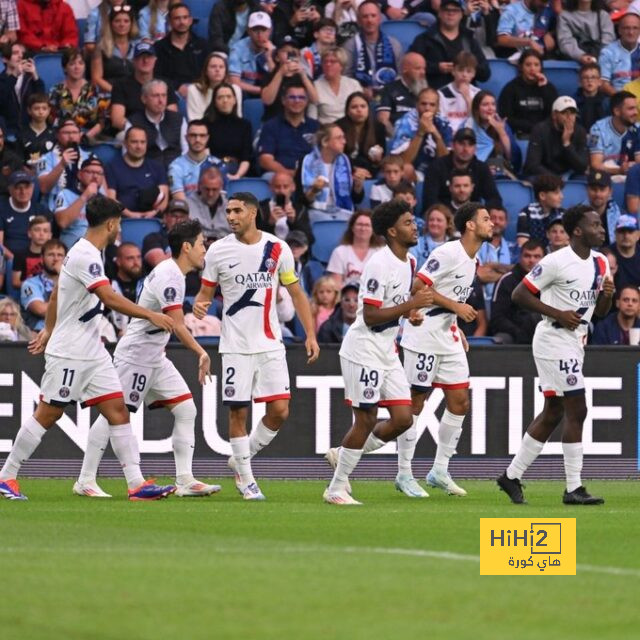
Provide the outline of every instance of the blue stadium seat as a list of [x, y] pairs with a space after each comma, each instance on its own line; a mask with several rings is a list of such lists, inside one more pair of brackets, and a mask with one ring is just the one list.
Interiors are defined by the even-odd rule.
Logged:
[[526, 161], [528, 148], [529, 144], [529, 140], [517, 139], [516, 137], [516, 141], [521, 152], [522, 160], [522, 167], [524, 167]]
[[531, 188], [519, 182], [513, 181], [497, 181], [496, 184], [503, 201], [503, 204], [508, 214], [508, 224], [504, 234], [506, 239], [510, 241], [515, 241], [518, 215], [521, 209], [534, 200], [533, 193]]
[[252, 137], [255, 137], [261, 126], [263, 113], [264, 113], [264, 105], [261, 99], [252, 98], [243, 100], [242, 105], [243, 117], [251, 122], [252, 128]]
[[468, 340], [469, 345], [476, 346], [481, 345], [490, 346], [499, 344], [494, 337], [490, 336], [466, 336], [467, 342]]
[[423, 204], [423, 193], [424, 183], [421, 181], [415, 184], [415, 193], [417, 202], [415, 207], [414, 214], [418, 217], [422, 218], [424, 213]]
[[369, 179], [364, 181], [364, 196], [362, 201], [356, 205], [356, 209], [369, 209], [371, 206], [370, 199], [371, 187], [378, 181], [375, 179]]
[[216, 0], [185, 0], [184, 2], [189, 8], [193, 18], [194, 18], [193, 32], [200, 37], [208, 41], [208, 29], [209, 17]]
[[6, 295], [11, 298], [19, 302], [20, 296], [20, 289], [15, 289], [12, 284], [13, 259], [7, 259], [5, 263], [5, 287]]
[[121, 225], [121, 236], [122, 242], [131, 242], [142, 248], [144, 238], [149, 234], [158, 232], [163, 228], [159, 219], [123, 219]]
[[113, 161], [115, 158], [122, 154], [122, 152], [120, 148], [112, 144], [102, 143], [90, 148], [90, 152], [101, 160], [104, 165], [106, 165]]
[[260, 178], [239, 178], [239, 179], [229, 181], [227, 189], [228, 197], [239, 192], [249, 192], [255, 195], [259, 201], [272, 198], [272, 193], [268, 183], [268, 182]]
[[79, 47], [81, 50], [84, 44], [84, 39], [87, 20], [86, 18], [82, 19], [76, 19], [76, 23], [78, 31], [79, 37]]
[[625, 191], [625, 182], [613, 182], [613, 199], [624, 213], [626, 212], [626, 205], [624, 193]]
[[399, 41], [402, 46], [403, 51], [406, 53], [416, 37], [426, 30], [419, 22], [411, 20], [385, 20], [380, 27], [381, 31], [388, 37], [392, 37]]
[[306, 263], [301, 272], [301, 280], [304, 289], [309, 297], [311, 294], [315, 281], [325, 273], [325, 265], [318, 261], [311, 259]]
[[556, 87], [559, 96], [565, 95], [574, 96], [578, 87], [578, 65], [572, 61], [544, 61], [544, 72], [549, 82]]
[[347, 222], [341, 221], [324, 221], [312, 224], [312, 231], [314, 238], [314, 242], [311, 248], [311, 253], [313, 258], [325, 264], [329, 261], [330, 256], [332, 252], [338, 245], [347, 227]]
[[567, 208], [583, 203], [587, 197], [586, 184], [585, 182], [569, 180], [565, 185], [563, 192], [564, 197], [562, 207]]
[[52, 86], [61, 82], [64, 80], [64, 72], [61, 64], [62, 54], [56, 53], [41, 53], [34, 56], [34, 62], [39, 76], [44, 82], [46, 92], [48, 93]]
[[486, 81], [477, 83], [481, 89], [489, 91], [497, 98], [504, 87], [509, 81], [516, 77], [517, 73], [517, 66], [510, 64], [507, 60], [501, 59], [493, 59], [488, 61], [491, 71], [491, 77]]

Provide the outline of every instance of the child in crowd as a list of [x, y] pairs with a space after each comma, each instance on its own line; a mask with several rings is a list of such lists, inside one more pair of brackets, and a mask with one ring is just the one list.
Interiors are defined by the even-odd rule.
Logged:
[[569, 245], [570, 238], [565, 229], [561, 217], [554, 217], [549, 220], [546, 231], [547, 249], [547, 253], [551, 253]]
[[330, 317], [339, 301], [339, 291], [332, 276], [322, 276], [316, 280], [313, 286], [311, 298], [311, 308], [314, 319], [315, 327], [317, 332], [321, 325]]
[[29, 116], [29, 124], [22, 128], [20, 137], [24, 160], [31, 169], [36, 170], [38, 163], [42, 157], [52, 150], [56, 143], [55, 131], [48, 123], [48, 119], [52, 111], [46, 94], [34, 93], [27, 100], [27, 112]]
[[533, 186], [536, 200], [522, 209], [518, 216], [516, 239], [518, 246], [522, 246], [528, 239], [540, 240], [546, 248], [548, 243], [546, 232], [552, 220], [562, 217], [564, 211], [561, 207], [563, 199], [563, 181], [560, 177], [553, 175], [540, 175], [535, 180]]
[[390, 200], [394, 197], [394, 191], [403, 181], [404, 162], [400, 156], [394, 156], [388, 155], [381, 162], [382, 178], [372, 186], [370, 196], [370, 204], [372, 208]]
[[[578, 109], [578, 122], [588, 131], [595, 122], [609, 115], [609, 101], [607, 95], [601, 91], [601, 72], [598, 63], [589, 63], [582, 66], [579, 71], [579, 81], [580, 85], [576, 94], [576, 102]], [[634, 80], [623, 88], [633, 93], [637, 96], [640, 96], [640, 85]], [[632, 85], [638, 87], [634, 92]]]
[[443, 87], [438, 91], [439, 97], [439, 116], [449, 121], [453, 134], [467, 119], [471, 113], [471, 107], [473, 99], [480, 89], [472, 84], [476, 74], [478, 62], [475, 56], [467, 51], [462, 51], [454, 57], [452, 73], [453, 81]]
[[40, 273], [43, 267], [42, 256], [42, 248], [45, 243], [52, 238], [52, 233], [51, 222], [45, 216], [39, 215], [28, 221], [27, 233], [30, 243], [27, 251], [21, 252], [17, 252], [14, 257], [12, 276], [12, 284], [14, 288], [19, 289], [23, 281]]

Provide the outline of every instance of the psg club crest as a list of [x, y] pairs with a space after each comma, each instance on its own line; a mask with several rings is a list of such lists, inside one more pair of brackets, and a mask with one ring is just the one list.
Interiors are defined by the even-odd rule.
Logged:
[[59, 392], [59, 396], [62, 398], [68, 398], [70, 394], [70, 390], [68, 387], [64, 386], [60, 388]]
[[418, 373], [417, 377], [420, 382], [426, 382], [428, 379], [428, 373], [424, 371], [422, 371]]
[[163, 296], [164, 294], [164, 297], [167, 302], [171, 302], [175, 301], [177, 294], [176, 289], [172, 287], [167, 287], [164, 291]]
[[276, 267], [276, 261], [271, 258], [268, 258], [265, 263], [266, 268], [270, 271], [273, 271]]
[[98, 263], [93, 263], [89, 266], [88, 270], [91, 275], [95, 277], [99, 276], [102, 272], [101, 265]]
[[130, 393], [129, 398], [131, 402], [138, 402], [139, 400], [139, 394], [136, 392], [134, 391]]
[[374, 294], [377, 290], [379, 288], [379, 284], [377, 280], [372, 278], [367, 281], [366, 287], [368, 292]]
[[434, 258], [431, 258], [427, 263], [426, 268], [429, 273], [436, 271], [439, 267], [440, 265], [438, 260]]
[[364, 389], [363, 394], [364, 398], [368, 400], [371, 400], [374, 396], [374, 391], [372, 388], [368, 387]]
[[566, 381], [569, 386], [575, 386], [577, 383], [577, 378], [575, 375], [571, 374], [567, 376]]
[[235, 395], [235, 391], [234, 387], [230, 386], [226, 386], [224, 390], [224, 393], [225, 397], [230, 398], [234, 396]]
[[531, 270], [530, 275], [531, 278], [537, 278], [541, 275], [543, 268], [540, 264], [538, 264]]

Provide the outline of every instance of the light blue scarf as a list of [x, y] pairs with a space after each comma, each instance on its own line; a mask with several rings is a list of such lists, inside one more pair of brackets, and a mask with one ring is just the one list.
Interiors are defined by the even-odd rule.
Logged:
[[[351, 196], [352, 184], [351, 166], [348, 157], [344, 154], [340, 154], [333, 162], [333, 191], [336, 208], [353, 211], [354, 206]], [[328, 174], [317, 145], [312, 151], [303, 158], [301, 173], [301, 182], [305, 192], [310, 189], [317, 176], [324, 176], [330, 181], [332, 177]], [[314, 209], [326, 210], [330, 192], [329, 182], [317, 195], [312, 205]]]

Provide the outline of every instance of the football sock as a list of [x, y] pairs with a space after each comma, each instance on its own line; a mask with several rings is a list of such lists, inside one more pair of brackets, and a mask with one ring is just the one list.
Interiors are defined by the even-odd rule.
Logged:
[[369, 435], [364, 445], [363, 449], [363, 453], [369, 453], [377, 450], [383, 447], [387, 443], [375, 436], [372, 431]]
[[23, 424], [17, 434], [11, 451], [0, 471], [0, 480], [15, 479], [22, 464], [29, 459], [40, 443], [47, 430], [37, 422], [34, 416], [30, 416]]
[[122, 467], [127, 483], [129, 489], [136, 489], [142, 485], [145, 481], [140, 469], [140, 458], [137, 440], [134, 435], [130, 423], [126, 423], [119, 425], [110, 425], [110, 439], [111, 445]]
[[90, 482], [95, 482], [100, 462], [108, 445], [110, 436], [110, 428], [108, 422], [104, 416], [100, 415], [91, 427], [88, 436], [86, 449], [83, 460], [82, 468], [78, 480], [82, 484]]
[[243, 437], [230, 438], [230, 442], [237, 469], [237, 472], [240, 477], [240, 483], [243, 488], [255, 482], [251, 467], [250, 444], [249, 436], [241, 436]]
[[438, 438], [438, 443], [433, 467], [433, 471], [437, 473], [447, 473], [449, 461], [455, 452], [462, 430], [462, 426], [465, 416], [453, 414], [446, 409], [445, 410], [439, 425]]
[[260, 451], [268, 445], [274, 439], [278, 432], [277, 430], [273, 430], [266, 426], [262, 420], [261, 420], [252, 431], [249, 437], [250, 447], [250, 454], [252, 458], [254, 456]]
[[544, 443], [534, 439], [527, 433], [525, 433], [520, 448], [507, 469], [506, 474], [509, 479], [521, 479], [526, 471], [540, 454], [544, 446]]
[[192, 469], [192, 465], [195, 443], [195, 420], [197, 416], [197, 410], [195, 404], [191, 398], [175, 405], [170, 409], [174, 417], [174, 425], [172, 435], [172, 444], [176, 469], [176, 483], [185, 485], [194, 480]]
[[349, 476], [353, 471], [361, 458], [363, 450], [359, 449], [349, 449], [344, 447], [340, 447], [338, 461], [333, 478], [329, 486], [329, 493], [346, 490], [347, 481]]
[[418, 416], [414, 415], [412, 425], [409, 429], [400, 435], [397, 439], [398, 465], [398, 471], [399, 475], [413, 476], [412, 463], [414, 456], [417, 443], [417, 424]]
[[582, 486], [581, 477], [581, 473], [583, 462], [583, 445], [581, 442], [573, 443], [564, 443], [563, 441], [562, 446], [566, 479], [567, 492], [571, 492]]

